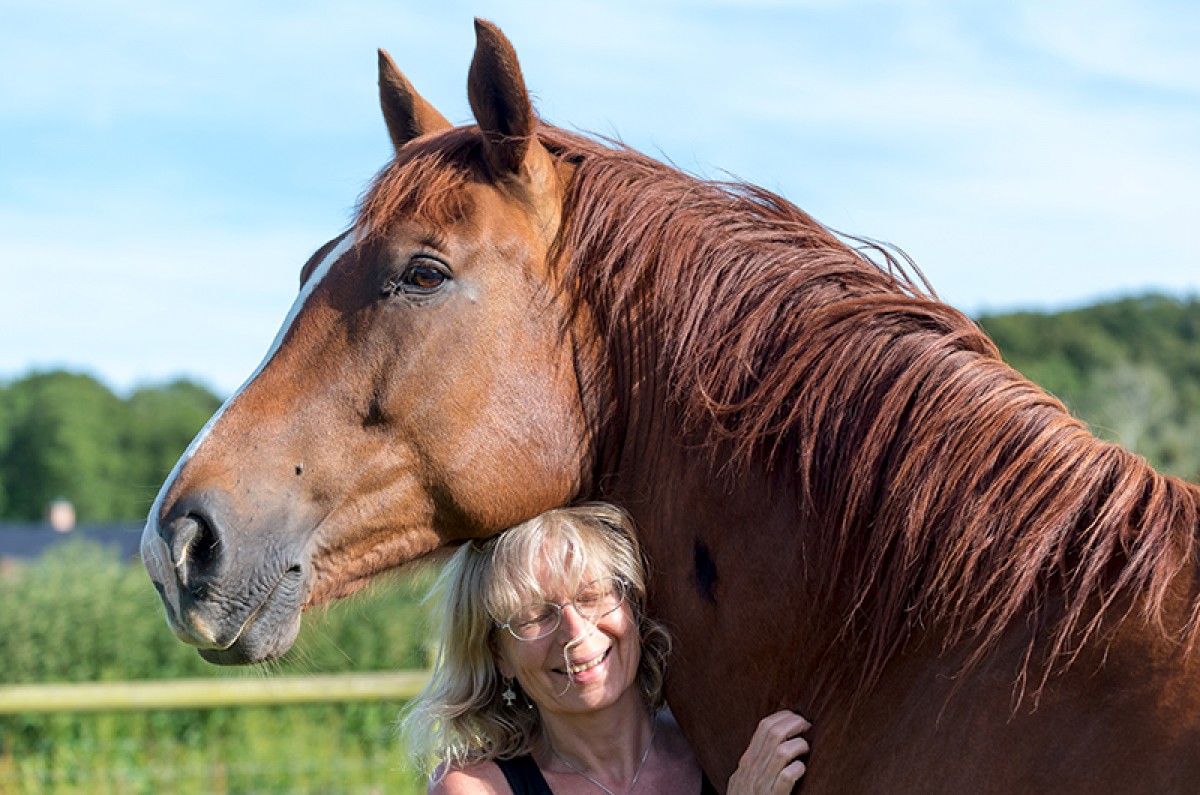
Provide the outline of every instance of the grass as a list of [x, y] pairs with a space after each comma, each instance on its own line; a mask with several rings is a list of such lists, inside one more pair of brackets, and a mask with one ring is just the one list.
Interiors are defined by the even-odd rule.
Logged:
[[[164, 793], [180, 795], [387, 793], [393, 795], [424, 792], [424, 785], [409, 769], [395, 732], [399, 701], [265, 707], [169, 709], [144, 712], [36, 713], [0, 716], [0, 793], [117, 794]], [[426, 668], [429, 640], [420, 599], [430, 579], [423, 575], [386, 582], [361, 596], [309, 614], [294, 653], [267, 668], [249, 672], [210, 667], [168, 632], [157, 597], [142, 568], [119, 560], [113, 551], [81, 543], [69, 544], [30, 564], [0, 569], [0, 684], [120, 681], [283, 674], [328, 674]]]
[[375, 703], [366, 705], [255, 708], [228, 710], [222, 721], [188, 736], [154, 735], [154, 713], [102, 713], [55, 716], [70, 725], [70, 742], [47, 742], [19, 754], [0, 752], [0, 792], [66, 795], [169, 793], [173, 795], [296, 794], [380, 793], [407, 795], [425, 791], [419, 776], [408, 767], [393, 727], [400, 705]]

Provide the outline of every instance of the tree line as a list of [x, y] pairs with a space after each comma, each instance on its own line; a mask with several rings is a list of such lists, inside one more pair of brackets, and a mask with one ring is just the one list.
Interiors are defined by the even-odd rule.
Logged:
[[220, 405], [220, 400], [206, 388], [187, 380], [137, 389], [128, 398], [120, 398], [93, 376], [59, 370], [33, 373], [0, 387], [0, 518], [16, 521], [36, 521], [44, 518], [49, 502], [60, 498], [71, 501], [81, 524], [143, 519], [162, 482], [187, 444]]
[[[185, 447], [220, 404], [220, 399], [205, 387], [187, 380], [141, 388], [122, 399], [90, 375], [61, 371], [37, 372], [0, 386], [0, 519], [40, 521], [52, 499], [70, 499], [81, 523], [139, 520], [144, 517], [161, 483]], [[1099, 435], [1143, 455], [1165, 472], [1200, 481], [1200, 300], [1148, 295], [1052, 313], [1026, 312], [984, 315], [977, 319], [997, 343], [1009, 363], [1061, 399]]]
[[979, 320], [1011, 365], [1059, 398], [1101, 438], [1116, 442], [1148, 459], [1159, 471], [1200, 482], [1200, 298], [1181, 299], [1154, 294], [1095, 304], [1087, 307], [1052, 313], [1022, 312], [981, 316]]

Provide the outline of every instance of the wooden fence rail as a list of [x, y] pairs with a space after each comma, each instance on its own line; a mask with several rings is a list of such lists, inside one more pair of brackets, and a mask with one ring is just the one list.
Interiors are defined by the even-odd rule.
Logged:
[[82, 712], [252, 706], [382, 700], [388, 699], [405, 700], [414, 697], [428, 682], [429, 671], [404, 671], [392, 673], [371, 673], [316, 676], [298, 676], [226, 679], [187, 679], [154, 681], [20, 685], [0, 685], [0, 714]]

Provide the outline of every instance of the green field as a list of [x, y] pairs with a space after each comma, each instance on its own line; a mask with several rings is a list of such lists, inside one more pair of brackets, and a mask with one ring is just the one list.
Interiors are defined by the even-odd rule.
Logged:
[[[261, 707], [0, 715], [0, 793], [390, 793], [417, 793], [425, 789], [409, 767], [394, 730], [400, 701]], [[0, 684], [149, 680], [206, 677], [219, 679], [414, 669], [426, 667], [428, 639], [420, 599], [428, 577], [389, 581], [364, 595], [309, 616], [294, 653], [267, 668], [223, 669], [208, 665], [167, 631], [156, 595], [140, 566], [118, 561], [114, 552], [77, 542], [28, 565], [0, 571]]]

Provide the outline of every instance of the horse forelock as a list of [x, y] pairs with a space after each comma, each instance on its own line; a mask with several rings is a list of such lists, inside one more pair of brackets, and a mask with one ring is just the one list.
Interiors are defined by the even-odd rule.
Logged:
[[[1192, 564], [1200, 513], [1200, 489], [1157, 474], [1139, 457], [1095, 439], [1060, 403], [1003, 363], [994, 344], [969, 318], [937, 300], [895, 255], [873, 246], [882, 262], [851, 246], [787, 201], [752, 185], [704, 182], [623, 147], [609, 148], [551, 128], [542, 132], [549, 149], [575, 166], [555, 254], [564, 279], [597, 320], [618, 382], [657, 378], [682, 411], [686, 429], [707, 439], [711, 468], [761, 466], [797, 490], [811, 547], [833, 564], [813, 573], [826, 603], [806, 610], [841, 609], [845, 619], [840, 637], [867, 688], [920, 627], [938, 626], [945, 647], [975, 643], [965, 665], [977, 663], [1019, 617], [1031, 623], [1028, 663], [1044, 663], [1044, 675], [1099, 631], [1113, 611], [1136, 603], [1168, 639], [1195, 645], [1200, 609], [1194, 590], [1185, 627], [1163, 625], [1169, 586], [1184, 567]], [[830, 666], [844, 665], [846, 655], [830, 656]]]
[[471, 181], [484, 181], [486, 174], [481, 153], [482, 140], [476, 127], [452, 128], [416, 139], [402, 148], [393, 160], [378, 173], [359, 201], [355, 224], [359, 237], [365, 241], [385, 237], [396, 222], [405, 218], [416, 217], [443, 228], [469, 216], [472, 209], [471, 194], [462, 188]]

